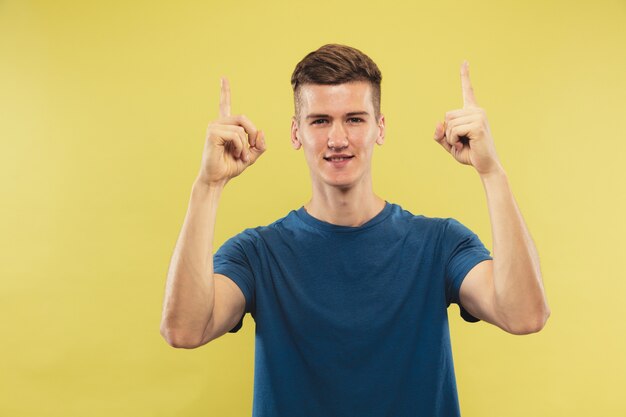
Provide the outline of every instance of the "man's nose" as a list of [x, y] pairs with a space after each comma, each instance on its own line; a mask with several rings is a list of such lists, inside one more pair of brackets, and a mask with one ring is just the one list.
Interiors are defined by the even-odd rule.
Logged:
[[328, 147], [331, 148], [340, 148], [338, 149], [344, 148], [348, 146], [348, 142], [347, 133], [341, 122], [333, 123], [329, 132], [328, 141]]

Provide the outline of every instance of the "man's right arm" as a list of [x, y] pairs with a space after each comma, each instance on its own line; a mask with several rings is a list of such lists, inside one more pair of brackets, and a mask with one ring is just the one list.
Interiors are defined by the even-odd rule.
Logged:
[[161, 324], [161, 334], [171, 346], [185, 348], [196, 348], [224, 334], [236, 326], [245, 311], [245, 297], [237, 285], [226, 276], [213, 273], [213, 239], [218, 204], [221, 193], [226, 183], [256, 161], [265, 150], [264, 136], [244, 115], [230, 116], [230, 90], [227, 79], [223, 79], [220, 103], [220, 119], [209, 124], [200, 172], [193, 185], [189, 206], [170, 264], [167, 277]]
[[234, 327], [244, 313], [245, 301], [243, 294], [236, 284], [225, 276], [213, 273], [212, 244], [218, 201], [223, 188], [210, 186], [196, 181], [193, 186], [187, 214], [171, 260], [166, 286], [161, 327], [161, 333], [171, 346], [182, 348], [196, 348], [224, 334]]

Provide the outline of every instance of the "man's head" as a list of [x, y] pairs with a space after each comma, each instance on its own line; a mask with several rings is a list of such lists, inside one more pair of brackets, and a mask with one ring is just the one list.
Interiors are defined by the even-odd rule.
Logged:
[[380, 88], [381, 74], [375, 63], [368, 57], [354, 48], [334, 44], [324, 46], [309, 54], [297, 65], [292, 78], [296, 115], [292, 118], [291, 135], [292, 146], [296, 149], [303, 148], [313, 183], [319, 185], [326, 184], [334, 187], [349, 188], [359, 184], [371, 188], [371, 161], [374, 144], [383, 145], [385, 133], [385, 124], [384, 117], [380, 112]]
[[356, 81], [365, 81], [371, 85], [372, 102], [376, 119], [380, 117], [381, 85], [382, 75], [376, 64], [366, 55], [357, 49], [348, 46], [336, 44], [327, 44], [305, 56], [297, 65], [291, 77], [291, 82], [294, 93], [295, 117], [299, 124], [303, 102], [301, 92], [302, 86], [307, 84], [336, 85]]

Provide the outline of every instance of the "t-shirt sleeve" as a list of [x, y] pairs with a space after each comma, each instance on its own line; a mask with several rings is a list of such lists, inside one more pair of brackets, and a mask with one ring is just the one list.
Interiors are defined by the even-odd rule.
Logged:
[[254, 312], [255, 288], [255, 281], [253, 263], [253, 257], [256, 252], [254, 246], [254, 238], [251, 232], [247, 230], [230, 238], [218, 249], [213, 258], [213, 264], [214, 273], [218, 273], [224, 275], [233, 281], [241, 290], [244, 295], [246, 302], [245, 311], [237, 325], [228, 332], [235, 333], [242, 327], [244, 314]]
[[446, 286], [446, 295], [448, 306], [452, 303], [458, 304], [460, 308], [460, 315], [465, 321], [472, 322], [481, 321], [472, 315], [464, 309], [460, 302], [460, 287], [467, 274], [474, 266], [483, 261], [493, 259], [490, 254], [476, 234], [458, 221], [452, 218], [445, 219], [443, 246], [446, 262], [445, 272]]

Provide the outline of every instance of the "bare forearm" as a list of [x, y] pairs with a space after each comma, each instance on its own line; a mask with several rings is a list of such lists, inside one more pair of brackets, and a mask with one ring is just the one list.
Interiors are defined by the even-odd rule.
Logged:
[[171, 260], [167, 278], [161, 326], [161, 333], [169, 341], [179, 345], [195, 344], [195, 339], [201, 340], [203, 332], [211, 317], [214, 303], [214, 290], [212, 249], [217, 209], [222, 186], [212, 186], [196, 181], [193, 186], [187, 213]]
[[538, 331], [544, 324], [550, 314], [543, 287], [538, 253], [515, 200], [504, 169], [493, 174], [481, 176], [486, 195], [491, 220], [493, 243], [493, 269], [496, 308], [502, 319], [511, 329], [519, 331]]

